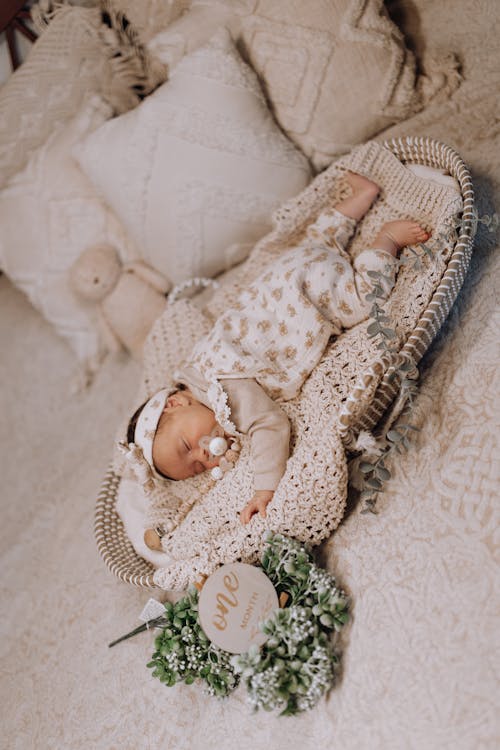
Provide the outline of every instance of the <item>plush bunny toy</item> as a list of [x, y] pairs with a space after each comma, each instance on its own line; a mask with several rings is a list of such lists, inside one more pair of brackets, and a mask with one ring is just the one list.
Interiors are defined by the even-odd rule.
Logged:
[[141, 359], [144, 342], [154, 322], [164, 310], [166, 303], [165, 295], [172, 286], [165, 277], [142, 261], [134, 261], [123, 265], [115, 248], [107, 244], [96, 244], [86, 249], [69, 269], [69, 279], [71, 287], [76, 296], [87, 303], [94, 303], [98, 306], [99, 322], [103, 339], [110, 352], [117, 352], [125, 348], [137, 359]]

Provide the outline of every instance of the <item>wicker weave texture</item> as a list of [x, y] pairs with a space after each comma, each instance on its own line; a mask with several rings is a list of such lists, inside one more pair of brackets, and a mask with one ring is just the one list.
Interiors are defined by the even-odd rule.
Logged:
[[99, 553], [113, 574], [125, 582], [144, 587], [154, 587], [153, 578], [154, 569], [152, 565], [137, 555], [125, 532], [124, 526], [116, 511], [116, 502], [120, 478], [113, 470], [109, 469], [102, 483], [96, 504], [94, 532]]
[[[417, 365], [440, 329], [449, 313], [463, 283], [470, 261], [477, 220], [474, 207], [474, 195], [470, 173], [458, 153], [448, 146], [430, 138], [421, 137], [417, 138], [407, 137], [384, 142], [384, 146], [391, 150], [403, 163], [421, 164], [445, 170], [456, 179], [459, 184], [463, 202], [462, 220], [459, 235], [445, 272], [427, 307], [419, 318], [414, 330], [402, 348], [401, 353], [409, 356]], [[369, 379], [377, 375], [370, 370], [362, 375], [352, 395], [346, 402], [340, 414], [340, 433], [346, 445], [350, 445], [354, 437], [362, 430], [372, 430], [377, 424], [399, 393], [399, 379], [391, 377], [389, 370], [390, 358], [386, 358], [386, 371], [368, 409], [357, 419], [352, 419], [351, 415], [357, 412], [358, 401], [362, 398], [364, 388]]]
[[[456, 151], [444, 144], [429, 138], [419, 137], [407, 137], [387, 141], [383, 144], [404, 163], [414, 163], [446, 170], [458, 181], [463, 201], [463, 209], [460, 233], [447, 265], [446, 270], [427, 307], [420, 317], [414, 329], [401, 350], [402, 354], [409, 355], [417, 365], [447, 317], [462, 285], [470, 261], [477, 220], [474, 208], [474, 194], [469, 171]], [[96, 505], [95, 520], [95, 535], [99, 553], [110, 570], [123, 581], [147, 588], [154, 588], [153, 577], [154, 567], [137, 555], [126, 535], [123, 524], [116, 511], [116, 501], [121, 477], [110, 468], [102, 483]], [[374, 377], [380, 377], [380, 372], [364, 372], [340, 415], [340, 431], [347, 446], [361, 429], [372, 430], [398, 395], [399, 387], [397, 379], [390, 379], [390, 358], [383, 358], [382, 362], [385, 372], [370, 404], [357, 419], [352, 419], [352, 414], [358, 414], [364, 391]]]

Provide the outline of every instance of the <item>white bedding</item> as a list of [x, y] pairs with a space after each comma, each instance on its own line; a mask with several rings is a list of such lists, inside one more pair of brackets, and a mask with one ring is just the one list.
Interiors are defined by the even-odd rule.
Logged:
[[[98, 558], [92, 529], [95, 497], [105, 470], [117, 423], [137, 389], [139, 367], [130, 360], [107, 361], [89, 391], [69, 396], [74, 363], [64, 344], [5, 278], [0, 278], [0, 379], [2, 514], [0, 553], [2, 600], [0, 668], [1, 747], [43, 750], [263, 750], [318, 750], [496, 750], [500, 742], [498, 539], [499, 330], [500, 326], [499, 294], [500, 254], [497, 240], [480, 226], [471, 268], [460, 297], [427, 360], [416, 412], [422, 426], [410, 450], [393, 465], [393, 477], [379, 502], [379, 516], [361, 515], [356, 507], [321, 550], [321, 558], [353, 597], [353, 623], [344, 630], [341, 680], [330, 696], [312, 712], [294, 719], [249, 713], [243, 690], [219, 703], [194, 686], [163, 687], [145, 667], [152, 651], [152, 634], [144, 634], [108, 650], [107, 643], [138, 624], [138, 616], [151, 593], [117, 581]], [[491, 213], [500, 205], [499, 58], [495, 24], [499, 9], [493, 0], [443, 4], [425, 0], [399, 0], [409, 19], [418, 19], [418, 40], [455, 49], [463, 56], [465, 81], [449, 102], [438, 102], [426, 113], [392, 129], [391, 133], [430, 135], [454, 146], [472, 169], [480, 214]]]

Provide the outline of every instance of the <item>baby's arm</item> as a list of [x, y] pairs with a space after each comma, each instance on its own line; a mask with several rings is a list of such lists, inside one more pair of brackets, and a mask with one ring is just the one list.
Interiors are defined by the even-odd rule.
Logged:
[[251, 451], [254, 474], [254, 494], [241, 513], [240, 520], [244, 523], [248, 523], [254, 514], [259, 512], [262, 517], [266, 515], [266, 507], [272, 498], [281, 478], [284, 474], [289, 453], [290, 427], [288, 418], [276, 402], [270, 398], [254, 379], [226, 379], [221, 382], [228, 396], [232, 419], [238, 430], [249, 435], [251, 443]]

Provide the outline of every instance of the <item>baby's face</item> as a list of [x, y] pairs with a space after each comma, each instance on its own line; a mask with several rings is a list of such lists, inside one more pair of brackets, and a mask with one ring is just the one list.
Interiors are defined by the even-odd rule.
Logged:
[[161, 420], [153, 442], [153, 459], [155, 467], [163, 474], [173, 479], [180, 480], [192, 477], [219, 464], [219, 458], [210, 459], [208, 452], [199, 447], [199, 440], [203, 437], [210, 434], [216, 423], [215, 416], [212, 410], [197, 401], [189, 391], [181, 391], [171, 396], [167, 401], [164, 415]]

